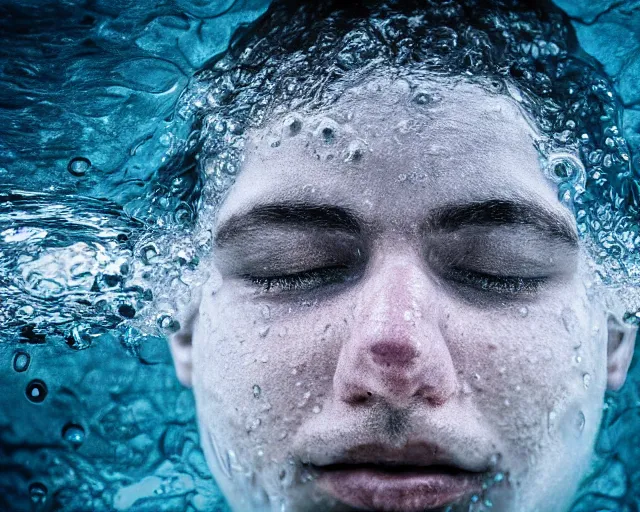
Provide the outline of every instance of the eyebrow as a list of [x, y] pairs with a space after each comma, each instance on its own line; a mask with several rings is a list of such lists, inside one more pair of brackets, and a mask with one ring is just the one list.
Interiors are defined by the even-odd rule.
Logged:
[[472, 226], [493, 226], [520, 225], [530, 227], [555, 240], [574, 246], [578, 246], [578, 238], [577, 233], [568, 222], [559, 215], [538, 204], [533, 204], [523, 200], [511, 200], [493, 199], [485, 201], [468, 203], [469, 204], [447, 206], [436, 209], [430, 214], [425, 226], [430, 231], [442, 231], [449, 232]]
[[221, 225], [215, 237], [216, 246], [221, 247], [238, 237], [258, 231], [271, 224], [302, 228], [315, 228], [327, 230], [342, 231], [352, 234], [357, 234], [361, 232], [360, 224], [357, 219], [357, 215], [348, 208], [324, 204], [316, 204], [303, 201], [295, 201], [258, 205], [243, 214], [235, 215]]
[[[529, 203], [522, 200], [491, 199], [490, 200], [444, 206], [431, 211], [428, 215], [424, 225], [428, 232], [451, 232], [473, 226], [509, 226], [518, 225], [530, 227], [555, 240], [574, 246], [578, 245], [577, 233], [562, 217], [538, 204]], [[357, 214], [348, 208], [333, 205], [312, 203], [304, 201], [285, 201], [281, 202], [258, 205], [246, 212], [234, 215], [220, 226], [215, 237], [216, 245], [220, 248], [239, 237], [250, 235], [270, 225], [278, 225], [297, 228], [314, 228], [328, 230], [343, 231], [350, 234], [359, 234], [362, 230]]]

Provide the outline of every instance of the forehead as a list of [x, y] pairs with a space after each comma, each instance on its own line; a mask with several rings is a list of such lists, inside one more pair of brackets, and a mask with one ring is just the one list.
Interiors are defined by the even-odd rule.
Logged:
[[256, 202], [285, 199], [310, 199], [342, 203], [346, 206], [380, 208], [387, 204], [395, 205], [394, 211], [421, 210], [438, 207], [454, 202], [481, 201], [494, 198], [538, 200], [547, 208], [560, 209], [553, 186], [543, 175], [539, 155], [534, 144], [538, 136], [528, 117], [509, 96], [489, 92], [481, 86], [464, 81], [438, 79], [418, 81], [375, 79], [347, 90], [336, 103], [320, 112], [289, 112], [276, 116], [265, 126], [248, 134], [242, 171], [219, 212], [220, 221]]

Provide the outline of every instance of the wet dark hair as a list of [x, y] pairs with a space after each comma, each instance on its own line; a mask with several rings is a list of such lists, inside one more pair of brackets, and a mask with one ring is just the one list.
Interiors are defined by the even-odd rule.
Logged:
[[559, 199], [573, 205], [580, 232], [594, 242], [596, 256], [616, 267], [640, 246], [637, 222], [640, 217], [640, 179], [631, 167], [628, 147], [619, 127], [621, 108], [612, 86], [597, 64], [581, 52], [568, 20], [547, 2], [457, 0], [355, 1], [346, 6], [337, 0], [317, 3], [276, 2], [252, 28], [235, 38], [226, 54], [197, 75], [180, 101], [179, 118], [192, 124], [189, 136], [174, 148], [173, 156], [159, 173], [161, 197], [177, 197], [194, 212], [216, 208], [233, 182], [242, 160], [242, 141], [245, 130], [261, 125], [269, 115], [279, 110], [318, 109], [335, 102], [349, 85], [381, 71], [393, 77], [418, 72], [460, 77], [483, 84], [491, 91], [505, 94], [516, 91], [517, 101], [532, 115], [544, 136], [539, 148], [543, 156], [563, 148], [578, 156], [585, 169], [568, 159], [551, 160], [547, 174], [558, 183]]
[[[152, 218], [170, 217], [186, 230], [198, 235], [192, 251], [203, 254], [211, 250], [210, 237], [203, 236], [242, 165], [244, 134], [274, 116], [291, 110], [318, 111], [333, 104], [347, 89], [371, 77], [448, 76], [475, 82], [493, 94], [508, 94], [534, 119], [542, 136], [537, 143], [543, 172], [557, 184], [559, 199], [573, 209], [579, 233], [589, 249], [596, 267], [596, 279], [605, 284], [633, 284], [640, 272], [640, 174], [631, 167], [630, 153], [620, 130], [621, 106], [610, 82], [597, 64], [581, 51], [568, 19], [548, 3], [507, 0], [357, 0], [346, 6], [337, 0], [318, 3], [276, 1], [258, 22], [234, 38], [228, 51], [195, 76], [180, 100], [171, 129], [172, 142], [166, 164], [159, 172], [150, 212]], [[640, 321], [632, 298], [627, 320]], [[413, 92], [415, 101], [430, 101], [417, 87]]]

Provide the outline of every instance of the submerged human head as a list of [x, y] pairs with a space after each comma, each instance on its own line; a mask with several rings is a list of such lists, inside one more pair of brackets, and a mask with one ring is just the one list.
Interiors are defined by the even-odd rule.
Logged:
[[621, 323], [623, 307], [601, 291], [582, 217], [595, 215], [584, 187], [606, 175], [602, 187], [615, 181], [605, 171], [625, 167], [625, 153], [603, 85], [567, 56], [567, 30], [555, 16], [498, 1], [485, 11], [470, 1], [413, 6], [409, 3], [357, 5], [344, 12], [331, 7], [274, 7], [257, 32], [237, 44], [231, 60], [221, 62], [195, 86], [194, 98], [206, 97], [200, 143], [193, 146], [206, 179], [200, 223], [211, 228], [214, 249], [205, 264], [211, 276], [197, 292], [171, 345], [179, 380], [194, 388], [202, 441], [212, 473], [234, 510], [344, 511], [349, 510], [421, 511], [442, 510], [566, 511], [589, 463], [600, 420], [605, 389], [621, 387], [631, 359], [636, 330]]

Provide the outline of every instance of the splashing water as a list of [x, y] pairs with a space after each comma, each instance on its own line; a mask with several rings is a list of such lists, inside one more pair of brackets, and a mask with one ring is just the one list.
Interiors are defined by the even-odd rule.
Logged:
[[[0, 508], [15, 510], [223, 510], [223, 500], [211, 481], [197, 437], [192, 396], [175, 383], [163, 335], [179, 330], [176, 312], [190, 299], [189, 289], [207, 278], [200, 263], [212, 248], [206, 225], [240, 170], [245, 130], [260, 124], [269, 113], [335, 100], [339, 92], [325, 76], [305, 73], [304, 63], [279, 80], [286, 58], [255, 47], [216, 61], [235, 29], [265, 11], [268, 2], [220, 2], [209, 5], [184, 1], [158, 12], [141, 3], [117, 13], [103, 4], [104, 14], [67, 6], [69, 16], [42, 10], [39, 23], [21, 35], [22, 52], [2, 73], [18, 114], [0, 141], [0, 282], [3, 291], [0, 312], [0, 356], [11, 370], [4, 378], [11, 395], [0, 399], [1, 462], [21, 469], [0, 478]], [[558, 185], [559, 198], [574, 209], [581, 237], [589, 241], [597, 273], [604, 286], [622, 283], [640, 286], [640, 185], [637, 162], [622, 135], [611, 87], [601, 78], [555, 69], [576, 82], [565, 88], [562, 109], [539, 148], [548, 177]], [[628, 475], [637, 475], [637, 442], [618, 444], [639, 420], [637, 376], [632, 376], [629, 393], [608, 401], [604, 429], [598, 443], [599, 465], [575, 505], [576, 512], [598, 509], [633, 510], [637, 491]], [[468, 45], [471, 71], [481, 76], [485, 42], [481, 33], [461, 34], [445, 25], [456, 14], [443, 11], [432, 25], [424, 24], [431, 46], [424, 46], [424, 65], [458, 71], [456, 47]], [[563, 53], [562, 30], [557, 24], [518, 49], [511, 76], [537, 93], [549, 87], [549, 77], [539, 70]], [[392, 23], [378, 18], [371, 29], [353, 31], [329, 69], [346, 80], [380, 52], [380, 40], [392, 41], [403, 32]], [[57, 53], [59, 63], [52, 68], [30, 64], [31, 39], [45, 33], [53, 37], [41, 52]], [[520, 91], [510, 91], [543, 119], [557, 104], [532, 101]], [[17, 5], [2, 8], [3, 18], [29, 24], [34, 18]], [[627, 321], [640, 323], [640, 297], [626, 292]], [[366, 159], [367, 145], [355, 140], [342, 157], [348, 160]], [[400, 66], [405, 55], [386, 55], [376, 66]], [[292, 114], [285, 123], [291, 135], [301, 130], [300, 120]], [[320, 134], [329, 146], [335, 136], [330, 126], [322, 126]], [[61, 79], [73, 96], [66, 108], [60, 93]], [[435, 99], [420, 91], [413, 98], [418, 107]], [[474, 510], [491, 510], [491, 500], [479, 497]], [[46, 16], [57, 20], [58, 34], [47, 33]], [[267, 63], [258, 76], [246, 70], [261, 59]], [[236, 84], [224, 73], [236, 65]], [[42, 119], [53, 119], [39, 130], [31, 129]], [[101, 66], [112, 70], [109, 77], [98, 75]], [[69, 76], [55, 67], [63, 64], [72, 69]], [[246, 431], [255, 432], [261, 425], [253, 420]], [[263, 392], [257, 384], [251, 391], [258, 400]], [[105, 144], [90, 151], [97, 139]], [[245, 110], [231, 112], [240, 103]]]

